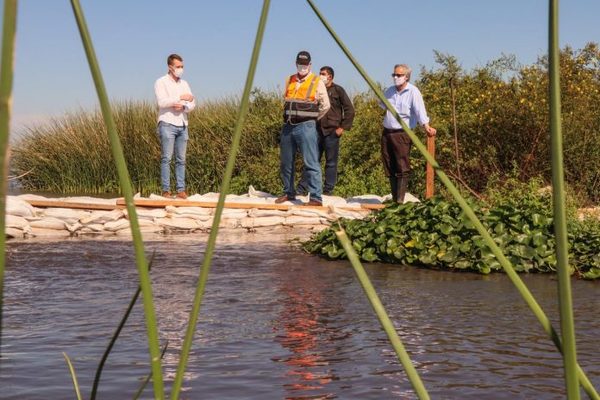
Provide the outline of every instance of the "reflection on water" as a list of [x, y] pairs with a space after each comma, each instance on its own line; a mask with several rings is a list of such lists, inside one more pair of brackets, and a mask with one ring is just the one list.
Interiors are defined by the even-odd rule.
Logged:
[[[281, 238], [245, 234], [220, 240], [209, 279], [185, 379], [184, 399], [414, 399], [411, 387], [348, 262], [327, 262], [288, 247]], [[366, 268], [432, 398], [439, 399], [564, 399], [561, 359], [537, 322], [505, 276], [448, 273], [377, 264]], [[131, 243], [114, 240], [87, 241], [78, 239], [56, 242], [11, 242], [8, 249], [0, 383], [3, 399], [65, 399], [74, 397], [69, 373], [60, 353], [67, 352], [73, 361], [85, 397], [88, 397], [97, 362], [138, 284]], [[161, 341], [170, 340], [163, 364], [168, 389], [174, 376], [203, 254], [205, 236], [167, 237], [147, 243], [148, 252], [156, 252], [152, 273], [153, 289]], [[142, 309], [138, 303], [108, 361], [99, 389], [99, 399], [131, 398], [148, 370], [147, 344]], [[600, 355], [596, 352], [600, 282], [573, 281], [579, 361], [596, 387], [600, 386]], [[557, 327], [556, 282], [552, 276], [530, 275], [523, 278]], [[149, 386], [144, 398], [153, 398]]]

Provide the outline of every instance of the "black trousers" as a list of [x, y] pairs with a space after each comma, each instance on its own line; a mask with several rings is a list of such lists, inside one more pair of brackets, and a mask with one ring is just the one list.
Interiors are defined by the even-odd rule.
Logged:
[[411, 170], [409, 156], [412, 142], [407, 133], [402, 130], [391, 130], [384, 128], [381, 140], [381, 147], [382, 159], [386, 176], [391, 177], [409, 176]]

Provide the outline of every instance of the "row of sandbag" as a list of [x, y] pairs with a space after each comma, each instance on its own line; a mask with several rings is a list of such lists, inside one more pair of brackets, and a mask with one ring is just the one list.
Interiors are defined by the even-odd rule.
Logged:
[[[70, 236], [92, 234], [130, 234], [130, 227], [126, 209], [115, 209], [111, 211], [97, 211], [66, 208], [35, 208], [24, 200], [14, 196], [7, 196], [6, 235], [13, 238], [49, 236]], [[263, 227], [288, 226], [304, 226], [325, 227], [338, 217], [355, 218], [363, 218], [367, 212], [342, 210], [331, 207], [327, 212], [300, 206], [286, 211], [275, 210], [247, 209], [224, 209], [219, 227], [252, 229]], [[136, 208], [141, 232], [154, 233], [185, 232], [206, 231], [212, 227], [215, 209], [211, 208], [166, 206], [168, 207], [154, 209]]]

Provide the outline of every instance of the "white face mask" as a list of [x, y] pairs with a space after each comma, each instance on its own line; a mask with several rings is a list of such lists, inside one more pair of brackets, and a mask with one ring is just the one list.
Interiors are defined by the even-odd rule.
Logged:
[[173, 75], [178, 78], [179, 78], [183, 75], [184, 69], [182, 68], [175, 68], [171, 71], [173, 71]]
[[309, 65], [305, 65], [297, 64], [297, 70], [299, 74], [303, 76], [308, 74], [310, 70], [310, 66]]
[[397, 86], [402, 86], [406, 81], [406, 76], [401, 76], [399, 77], [394, 77], [394, 84]]
[[322, 82], [326, 85], [329, 83], [329, 77], [325, 75], [320, 75], [320, 78]]

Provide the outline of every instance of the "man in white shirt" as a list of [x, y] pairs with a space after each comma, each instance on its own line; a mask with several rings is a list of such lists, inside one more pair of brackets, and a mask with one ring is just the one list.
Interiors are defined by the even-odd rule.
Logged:
[[187, 82], [181, 78], [184, 66], [182, 57], [176, 54], [170, 54], [167, 59], [168, 73], [156, 80], [154, 87], [159, 110], [157, 131], [161, 144], [161, 176], [162, 196], [171, 198], [170, 173], [170, 167], [172, 156], [175, 151], [176, 198], [187, 199], [185, 188], [185, 168], [186, 150], [188, 138], [188, 113], [196, 107], [195, 99]]

